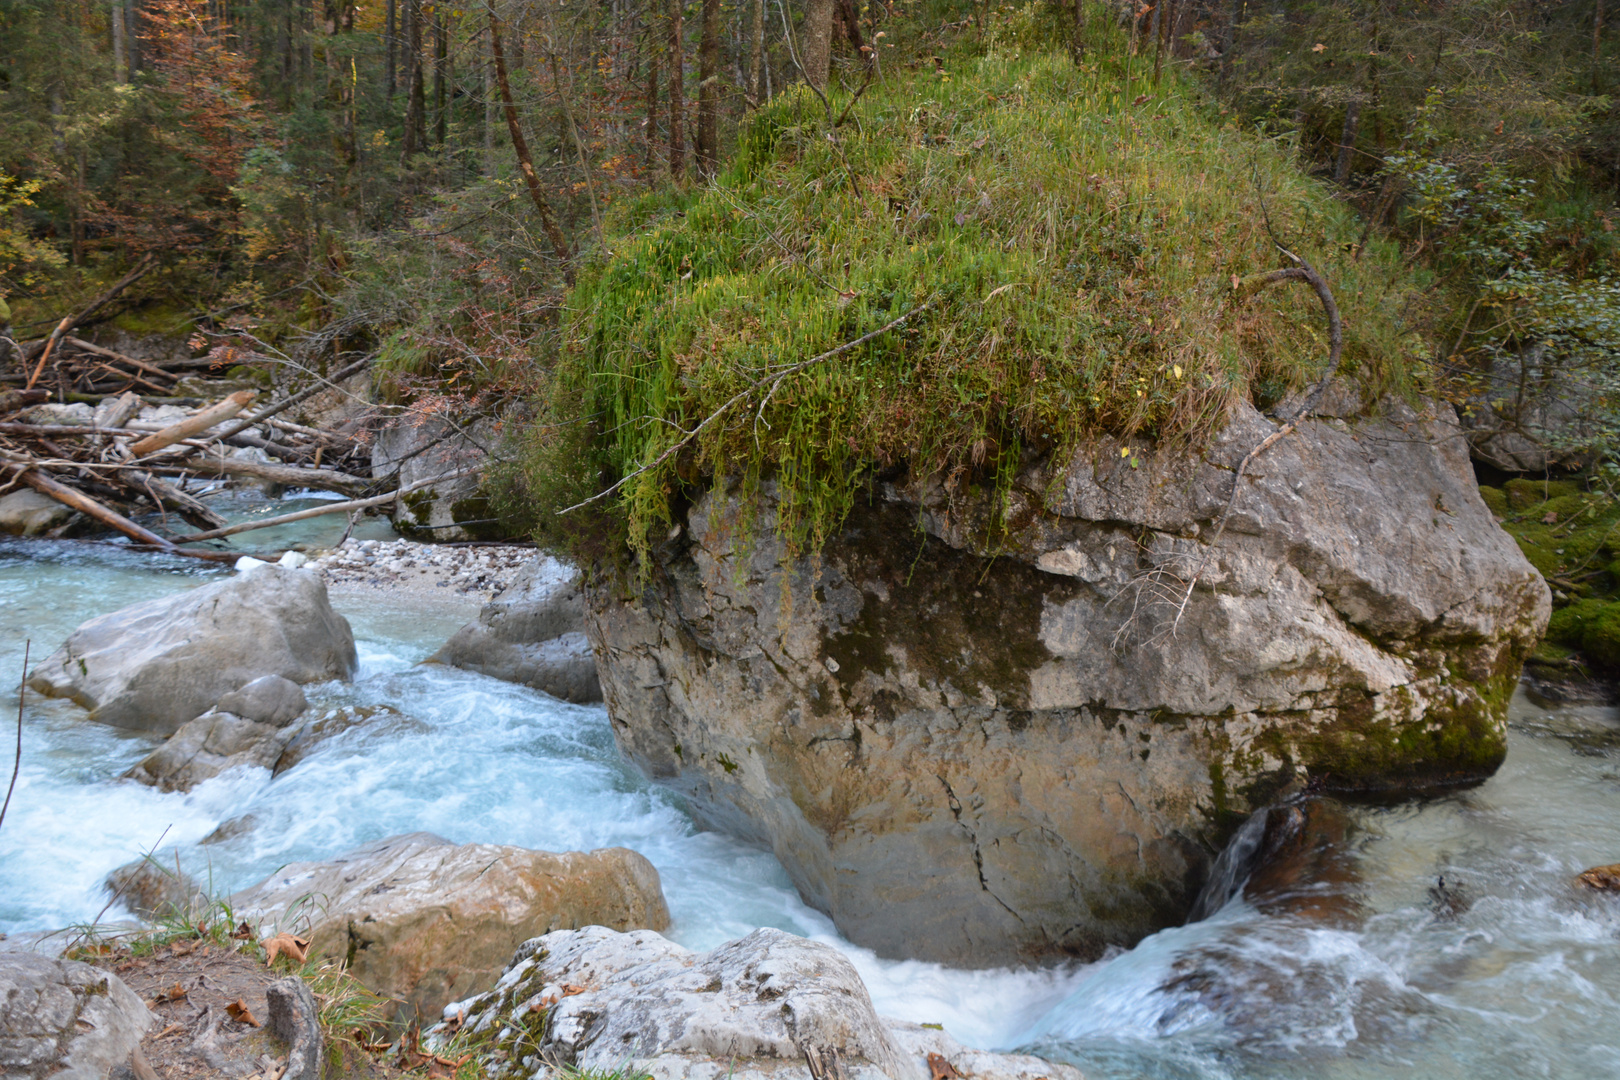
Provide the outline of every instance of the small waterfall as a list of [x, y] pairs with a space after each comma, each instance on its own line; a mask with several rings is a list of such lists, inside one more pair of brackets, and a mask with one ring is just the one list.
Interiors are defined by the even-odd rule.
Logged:
[[1205, 920], [1220, 911], [1226, 904], [1239, 895], [1253, 870], [1265, 838], [1270, 807], [1255, 811], [1233, 836], [1214, 864], [1210, 877], [1201, 890], [1185, 920], [1188, 925]]

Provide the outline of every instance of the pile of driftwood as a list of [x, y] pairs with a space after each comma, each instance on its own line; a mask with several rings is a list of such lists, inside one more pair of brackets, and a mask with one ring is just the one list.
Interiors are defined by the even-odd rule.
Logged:
[[[23, 484], [128, 537], [138, 548], [221, 561], [235, 560], [240, 553], [186, 547], [251, 530], [330, 513], [361, 511], [388, 503], [413, 490], [454, 477], [434, 477], [400, 491], [396, 476], [373, 479], [329, 466], [362, 462], [367, 455], [359, 434], [326, 432], [281, 420], [279, 415], [314, 394], [365, 369], [369, 356], [263, 408], [252, 408], [258, 393], [242, 390], [167, 426], [133, 420], [145, 402], [133, 391], [102, 397], [89, 424], [30, 423], [25, 412], [53, 395], [41, 389], [0, 390], [0, 496]], [[193, 481], [215, 482], [223, 478], [334, 492], [351, 497], [307, 510], [232, 526], [186, 488]], [[228, 451], [241, 447], [259, 448], [282, 464], [231, 456]], [[132, 516], [160, 515], [153, 528], [137, 523]]]

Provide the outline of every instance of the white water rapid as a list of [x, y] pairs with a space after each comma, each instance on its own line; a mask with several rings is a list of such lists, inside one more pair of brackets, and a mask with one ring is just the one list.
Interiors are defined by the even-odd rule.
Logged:
[[[1516, 699], [1507, 765], [1484, 786], [1424, 803], [1352, 810], [1356, 828], [1346, 846], [1361, 917], [1333, 927], [1296, 915], [1263, 914], [1239, 897], [1203, 921], [1157, 934], [1131, 950], [1079, 970], [961, 972], [921, 963], [880, 960], [840, 939], [828, 919], [801, 903], [773, 856], [693, 826], [680, 801], [620, 761], [602, 708], [573, 706], [465, 671], [419, 665], [463, 620], [346, 598], [335, 604], [354, 623], [363, 667], [354, 684], [309, 687], [312, 705], [391, 705], [404, 719], [384, 728], [352, 729], [273, 782], [263, 770], [223, 775], [187, 794], [162, 794], [117, 777], [154, 744], [86, 721], [76, 705], [26, 696], [22, 775], [0, 838], [0, 932], [17, 934], [90, 921], [104, 907], [103, 876], [157, 843], [179, 845], [186, 868], [220, 895], [258, 880], [286, 862], [327, 857], [363, 842], [411, 830], [431, 830], [458, 842], [491, 841], [559, 851], [621, 844], [642, 852], [659, 868], [674, 921], [670, 937], [700, 950], [767, 925], [835, 944], [855, 961], [881, 1013], [943, 1026], [963, 1042], [989, 1048], [1029, 1047], [1079, 1065], [1093, 1080], [1413, 1077], [1468, 1080], [1620, 1076], [1620, 902], [1572, 889], [1569, 878], [1586, 866], [1620, 860], [1620, 718], [1610, 709], [1542, 710]], [[145, 598], [196, 585], [218, 571], [198, 564], [47, 541], [0, 541], [0, 758], [8, 765], [24, 639], [40, 660], [83, 620]], [[199, 844], [224, 821], [250, 814], [253, 827], [222, 842]], [[1441, 912], [1429, 892], [1442, 874], [1461, 911]]]

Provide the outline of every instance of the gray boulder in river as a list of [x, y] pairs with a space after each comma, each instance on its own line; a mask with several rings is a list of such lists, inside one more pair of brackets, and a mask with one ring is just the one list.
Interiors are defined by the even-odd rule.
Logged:
[[1201, 453], [1090, 442], [1062, 462], [1033, 463], [1014, 481], [1004, 534], [988, 534], [989, 494], [966, 483], [877, 483], [815, 562], [784, 553], [769, 496], [749, 509], [725, 486], [698, 495], [639, 582], [589, 577], [587, 622], [616, 739], [644, 772], [683, 791], [702, 821], [772, 847], [807, 902], [828, 913], [850, 940], [884, 954], [976, 966], [1098, 954], [1183, 920], [1225, 839], [1244, 817], [1287, 786], [1309, 781], [1331, 790], [1400, 791], [1483, 779], [1503, 760], [1507, 701], [1551, 610], [1547, 586], [1482, 504], [1453, 410], [1385, 403], [1379, 418], [1356, 418], [1354, 402], [1280, 440], [1252, 464], [1224, 536], [1210, 545], [1242, 457], [1277, 427], [1246, 404]]
[[300, 684], [353, 677], [358, 662], [350, 624], [331, 608], [324, 583], [316, 573], [265, 566], [173, 595], [133, 605], [86, 622], [32, 672], [27, 685], [46, 696], [70, 698], [91, 711], [90, 719], [133, 730], [168, 735], [233, 692], [268, 674]]
[[617, 1072], [628, 1063], [657, 1080], [754, 1080], [775, 1076], [817, 1080], [927, 1080], [931, 1053], [944, 1058], [959, 1075], [985, 1080], [1081, 1080], [1077, 1069], [1028, 1056], [985, 1053], [964, 1048], [944, 1032], [879, 1017], [854, 966], [834, 948], [767, 927], [699, 955], [652, 932], [617, 933], [601, 926], [549, 933], [521, 945], [493, 991], [447, 1007], [445, 1016], [458, 1018], [429, 1034], [439, 1038], [455, 1030], [491, 1037], [487, 1066], [496, 1080], [531, 1076], [542, 1063], [592, 1073]]
[[114, 974], [81, 962], [53, 959], [31, 952], [0, 952], [0, 1075], [19, 1080], [50, 1077], [54, 1080], [104, 1080], [115, 1069], [129, 1062], [154, 1018], [143, 1001]]
[[506, 591], [483, 607], [477, 620], [458, 631], [428, 662], [448, 664], [507, 681], [521, 683], [567, 701], [584, 704], [603, 700], [594, 657], [584, 631], [584, 603], [578, 569], [544, 554], [525, 567]]
[[265, 675], [222, 697], [215, 707], [186, 722], [172, 736], [125, 775], [167, 791], [186, 790], [230, 768], [242, 765], [274, 768], [286, 747], [303, 728], [291, 723], [305, 711], [307, 701], [299, 685], [278, 675]]

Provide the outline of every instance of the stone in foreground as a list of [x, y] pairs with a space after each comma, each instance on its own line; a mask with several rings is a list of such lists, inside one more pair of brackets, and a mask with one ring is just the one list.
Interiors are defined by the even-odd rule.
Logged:
[[446, 1009], [447, 1021], [433, 1031], [438, 1037], [459, 1029], [467, 1045], [480, 1048], [500, 1079], [530, 1076], [541, 1062], [592, 1072], [612, 1072], [629, 1061], [658, 1080], [750, 1080], [771, 1076], [847, 1077], [851, 1080], [928, 1080], [927, 1054], [942, 1053], [962, 1074], [992, 1080], [1080, 1080], [1076, 1070], [1034, 1058], [967, 1051], [943, 1033], [881, 1019], [854, 967], [837, 950], [768, 927], [699, 955], [651, 932], [616, 933], [599, 926], [550, 934], [522, 945], [493, 991]]
[[523, 684], [566, 701], [584, 704], [603, 700], [594, 657], [584, 632], [584, 605], [578, 569], [544, 554], [525, 567], [507, 590], [481, 610], [477, 620], [458, 631], [428, 662], [452, 665], [506, 681]]
[[0, 952], [0, 1075], [19, 1080], [105, 1080], [113, 1069], [128, 1063], [153, 1019], [147, 1007], [117, 976], [84, 963], [54, 959], [29, 952]]
[[29, 687], [48, 696], [70, 698], [91, 711], [89, 719], [141, 732], [169, 735], [225, 697], [270, 674], [298, 684], [353, 677], [358, 662], [350, 624], [331, 608], [324, 584], [316, 574], [268, 566], [184, 592], [131, 606], [86, 622], [30, 674]]
[[1207, 542], [1228, 504], [1236, 464], [1278, 427], [1246, 405], [1202, 454], [1091, 442], [1063, 462], [1034, 463], [1013, 481], [1002, 533], [990, 531], [991, 495], [960, 480], [877, 482], [816, 560], [792, 557], [775, 534], [775, 506], [767, 489], [751, 506], [725, 483], [696, 496], [640, 581], [587, 580], [587, 622], [617, 743], [646, 774], [683, 792], [703, 822], [772, 847], [807, 902], [830, 915], [847, 938], [882, 955], [977, 966], [1096, 956], [1184, 919], [1229, 833], [1292, 784], [1395, 793], [1486, 778], [1504, 756], [1506, 703], [1551, 610], [1547, 586], [1483, 505], [1452, 409], [1387, 403], [1379, 419], [1358, 418], [1348, 400], [1329, 418], [1309, 420], [1254, 461], [1220, 542]]
[[557, 854], [490, 844], [455, 845], [429, 833], [411, 833], [366, 845], [326, 862], [294, 863], [229, 900], [238, 916], [282, 929], [309, 933], [311, 954], [347, 959], [350, 972], [371, 990], [398, 1000], [400, 1018], [437, 1017], [446, 1003], [489, 988], [521, 942], [554, 930], [596, 925], [627, 929], [668, 927], [669, 918], [656, 869], [643, 856], [623, 848]]

